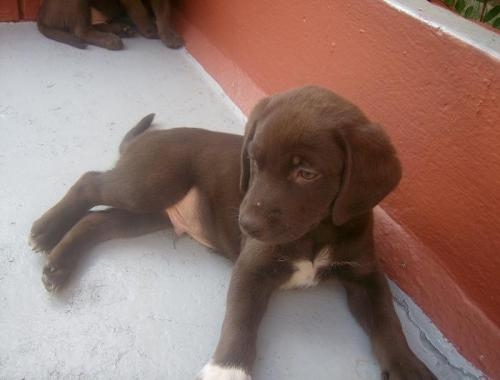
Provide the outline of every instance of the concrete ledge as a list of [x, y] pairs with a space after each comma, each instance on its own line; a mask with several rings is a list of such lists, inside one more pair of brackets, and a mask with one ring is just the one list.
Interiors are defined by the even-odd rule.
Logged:
[[[393, 283], [393, 291], [396, 302], [405, 312], [408, 320], [423, 333], [420, 337], [431, 351], [435, 351], [436, 356], [457, 369], [456, 378], [473, 379], [480, 375], [468, 365], [462, 363], [468, 363], [457, 352], [469, 352], [472, 356], [468, 358], [477, 363], [484, 363], [488, 367], [488, 363], [494, 363], [500, 360], [500, 354], [496, 348], [500, 339], [500, 329], [475, 305], [470, 302], [462, 290], [438, 262], [433, 259], [434, 255], [418, 240], [394, 221], [381, 207], [375, 209], [375, 225], [376, 249], [388, 276], [397, 283], [404, 283], [409, 280], [416, 282], [412, 289], [412, 300]], [[425, 303], [428, 307], [430, 320], [413, 301], [419, 304]], [[470, 327], [480, 325], [482, 331], [476, 331]], [[435, 324], [446, 334], [446, 339], [434, 325]], [[447, 341], [453, 342], [454, 346]]]
[[415, 0], [383, 0], [389, 5], [394, 8], [417, 19], [441, 32], [451, 36], [489, 55], [495, 59], [500, 59], [500, 39], [499, 34], [479, 24], [466, 19], [448, 10], [425, 1]]

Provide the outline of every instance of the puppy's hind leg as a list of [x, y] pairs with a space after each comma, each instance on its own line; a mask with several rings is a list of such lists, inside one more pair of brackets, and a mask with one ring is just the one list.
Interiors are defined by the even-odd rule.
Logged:
[[30, 237], [31, 246], [36, 251], [50, 252], [70, 229], [93, 207], [102, 205], [128, 211], [135, 214], [149, 214], [162, 213], [165, 209], [179, 201], [189, 189], [189, 184], [177, 181], [176, 186], [172, 186], [160, 192], [150, 191], [150, 187], [154, 189], [158, 184], [147, 182], [140, 174], [145, 172], [133, 173], [115, 169], [105, 172], [87, 172], [73, 185], [64, 197], [33, 224]]
[[[120, 194], [126, 196], [118, 183], [118, 186], [113, 186], [117, 181], [112, 179], [110, 185], [106, 187], [106, 177], [110, 177], [108, 173], [92, 172], [88, 172], [81, 177], [58, 203], [49, 210], [33, 224], [30, 235], [30, 244], [34, 250], [39, 251], [50, 252], [52, 249], [72, 226], [93, 207], [99, 205], [104, 205], [121, 208], [116, 204]], [[124, 152], [126, 148], [135, 137], [149, 128], [155, 115], [149, 114], [127, 133], [120, 146], [120, 153]], [[107, 192], [111, 195], [104, 197], [102, 195], [107, 187], [112, 188]], [[122, 200], [120, 203], [125, 205], [128, 203]]]
[[72, 227], [54, 248], [48, 257], [48, 261], [43, 271], [42, 281], [48, 291], [53, 291], [60, 287], [75, 267], [79, 259], [83, 253], [98, 244], [111, 239], [135, 237], [172, 227], [171, 222], [164, 213], [146, 214], [137, 214], [123, 210], [115, 209], [109, 209], [102, 211], [90, 211]]
[[50, 252], [52, 249], [72, 226], [93, 207], [99, 205], [99, 182], [100, 172], [87, 172], [75, 183], [61, 200], [38, 219], [33, 224], [30, 235], [30, 244], [35, 251], [39, 251]]
[[46, 37], [62, 43], [70, 45], [77, 48], [83, 49], [87, 46], [84, 41], [73, 34], [72, 30], [76, 23], [90, 25], [90, 7], [87, 0], [59, 1], [55, 1], [47, 0], [41, 3], [37, 19], [37, 25], [39, 32]]
[[82, 49], [86, 48], [87, 44], [81, 39], [77, 37], [72, 34], [60, 29], [52, 28], [45, 25], [39, 20], [37, 24], [39, 32], [46, 37], [53, 40], [70, 45], [77, 48]]

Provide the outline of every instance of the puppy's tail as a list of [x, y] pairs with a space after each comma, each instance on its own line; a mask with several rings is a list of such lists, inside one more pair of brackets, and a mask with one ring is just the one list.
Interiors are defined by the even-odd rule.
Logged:
[[37, 25], [39, 30], [41, 34], [50, 39], [67, 44], [80, 49], [84, 49], [87, 46], [85, 42], [79, 38], [65, 31], [49, 27], [43, 24], [42, 20], [38, 20]]
[[136, 126], [133, 127], [125, 136], [120, 144], [119, 149], [120, 155], [124, 152], [128, 146], [134, 139], [136, 137], [145, 131], [150, 127], [155, 115], [153, 112], [139, 121]]

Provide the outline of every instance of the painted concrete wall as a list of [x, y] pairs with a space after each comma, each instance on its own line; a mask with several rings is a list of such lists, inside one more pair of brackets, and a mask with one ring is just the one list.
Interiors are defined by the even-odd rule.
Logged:
[[19, 12], [17, 0], [3, 0], [1, 4], [0, 5], [0, 21], [15, 21], [19, 20]]
[[42, 0], [0, 0], [0, 21], [8, 21], [31, 20], [36, 20], [37, 12]]
[[214, 77], [246, 114], [260, 97], [306, 83], [315, 83], [328, 87], [355, 102], [372, 118], [386, 127], [399, 151], [404, 167], [404, 178], [398, 189], [383, 204], [383, 210], [378, 210], [377, 240], [381, 258], [389, 275], [418, 302], [463, 354], [491, 375], [500, 375], [500, 294], [497, 289], [500, 272], [500, 106], [500, 65], [498, 61], [390, 7], [382, 1], [361, 2], [280, 0], [268, 1], [185, 0], [179, 19], [179, 27], [187, 41], [187, 48]]

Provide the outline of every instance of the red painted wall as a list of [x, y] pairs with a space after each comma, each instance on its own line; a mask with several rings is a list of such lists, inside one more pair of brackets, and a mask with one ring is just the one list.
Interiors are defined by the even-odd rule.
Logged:
[[42, 2], [42, 0], [19, 0], [20, 4], [20, 8], [22, 13], [22, 19], [25, 20], [36, 20], [39, 6]]
[[307, 83], [316, 83], [330, 88], [355, 102], [372, 118], [386, 127], [399, 151], [405, 171], [401, 185], [383, 204], [384, 210], [377, 212], [378, 224], [376, 234], [380, 256], [388, 273], [405, 291], [409, 293], [465, 356], [491, 375], [500, 377], [500, 295], [498, 284], [500, 273], [500, 67], [498, 61], [390, 7], [382, 1], [348, 2], [325, 0], [284, 0], [266, 1], [186, 0], [179, 18], [179, 27], [187, 41], [187, 48], [246, 113], [261, 96]]
[[17, 0], [2, 0], [1, 4], [0, 5], [0, 21], [15, 21], [19, 20], [19, 15], [18, 4]]
[[38, 9], [42, 1], [43, 0], [0, 0], [0, 21], [8, 21], [31, 20], [36, 20]]

